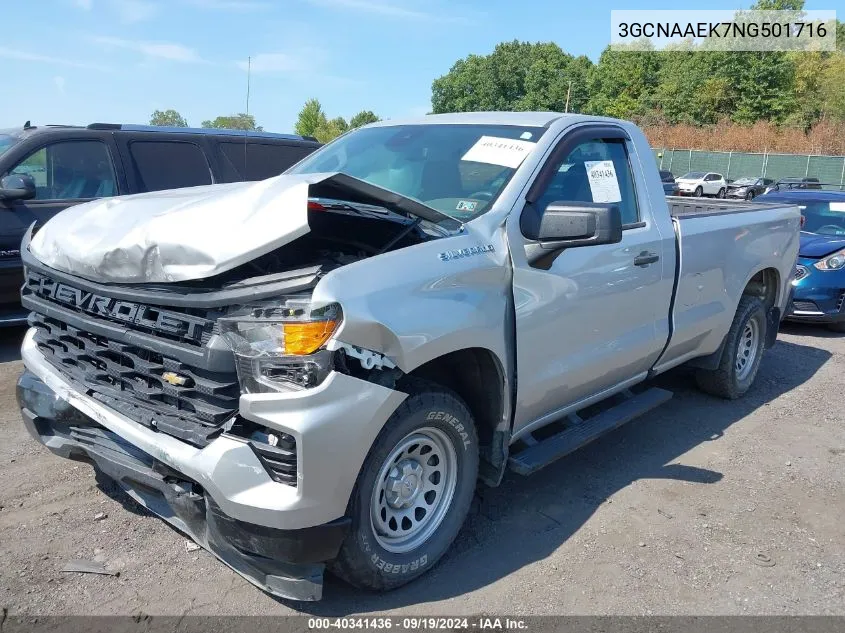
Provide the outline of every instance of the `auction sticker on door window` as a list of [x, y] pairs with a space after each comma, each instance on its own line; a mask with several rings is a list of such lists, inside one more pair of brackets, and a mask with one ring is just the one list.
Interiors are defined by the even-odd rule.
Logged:
[[466, 153], [461, 160], [497, 165], [515, 169], [520, 165], [537, 143], [524, 140], [513, 139], [489, 136], [482, 136]]
[[592, 194], [593, 202], [600, 203], [621, 202], [621, 196], [618, 181], [613, 162], [610, 160], [602, 161], [585, 161], [585, 165]]
[[830, 211], [843, 212], [845, 212], [845, 203], [835, 202], [831, 202], [830, 201], [829, 206]]

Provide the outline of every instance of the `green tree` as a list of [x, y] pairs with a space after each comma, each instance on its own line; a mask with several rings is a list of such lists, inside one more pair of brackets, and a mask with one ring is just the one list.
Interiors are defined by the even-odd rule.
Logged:
[[590, 82], [590, 97], [586, 107], [588, 111], [596, 114], [627, 118], [646, 113], [654, 104], [653, 98], [659, 82], [659, 73], [664, 54], [649, 50], [613, 50], [608, 46], [601, 55]]
[[336, 118], [329, 120], [314, 130], [313, 136], [317, 138], [317, 140], [325, 144], [344, 133], [349, 129], [349, 125], [343, 117], [336, 117]]
[[202, 122], [202, 128], [233, 129], [238, 130], [263, 131], [262, 127], [256, 125], [255, 119], [253, 115], [242, 113], [226, 116], [219, 116], [212, 120], [207, 120]]
[[380, 121], [379, 117], [369, 110], [362, 110], [356, 114], [350, 119], [348, 127], [352, 129], [371, 123]]
[[294, 128], [296, 133], [303, 136], [315, 136], [316, 129], [327, 126], [328, 121], [320, 103], [316, 98], [308, 99], [299, 114]]
[[156, 110], [152, 113], [150, 120], [150, 125], [156, 126], [175, 127], [189, 127], [187, 122], [175, 109], [169, 109], [164, 111]]
[[435, 113], [456, 111], [503, 110], [565, 110], [567, 93], [570, 97], [569, 111], [580, 111], [587, 102], [589, 77], [593, 64], [585, 57], [576, 58], [564, 52], [557, 44], [520, 42], [515, 41], [498, 44], [492, 53], [485, 56], [471, 55], [456, 62], [447, 74], [435, 80], [432, 86], [432, 108]]

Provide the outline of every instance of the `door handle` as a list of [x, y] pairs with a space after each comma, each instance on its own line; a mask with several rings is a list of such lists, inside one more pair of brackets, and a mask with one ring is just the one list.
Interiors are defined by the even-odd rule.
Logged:
[[639, 267], [643, 267], [659, 261], [659, 255], [655, 253], [650, 253], [646, 251], [642, 251], [634, 260], [634, 265]]

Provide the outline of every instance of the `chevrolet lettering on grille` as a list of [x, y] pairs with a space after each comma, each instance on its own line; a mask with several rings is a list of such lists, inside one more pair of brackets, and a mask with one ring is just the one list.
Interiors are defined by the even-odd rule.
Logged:
[[120, 300], [100, 295], [58, 282], [41, 274], [29, 271], [27, 277], [27, 286], [37, 296], [63, 304], [91, 314], [177, 336], [201, 344], [206, 319], [133, 302]]

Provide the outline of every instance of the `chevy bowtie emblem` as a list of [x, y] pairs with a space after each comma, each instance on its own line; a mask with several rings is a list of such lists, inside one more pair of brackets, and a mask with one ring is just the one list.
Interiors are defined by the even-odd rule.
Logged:
[[182, 376], [173, 372], [168, 371], [162, 374], [162, 379], [172, 385], [177, 386], [184, 386], [188, 383], [189, 379], [188, 377]]

